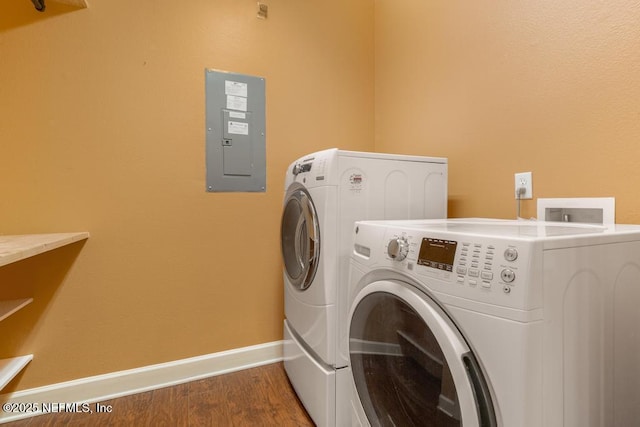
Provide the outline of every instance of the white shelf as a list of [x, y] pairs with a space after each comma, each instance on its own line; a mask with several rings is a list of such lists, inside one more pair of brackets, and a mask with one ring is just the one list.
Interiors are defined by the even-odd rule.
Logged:
[[34, 300], [31, 298], [26, 298], [24, 299], [0, 301], [0, 322], [27, 305]]
[[[26, 235], [0, 235], [0, 267], [49, 251], [89, 238], [89, 232], [77, 232], [73, 233], [36, 234]], [[33, 354], [18, 357], [0, 360], [0, 391], [33, 359]], [[0, 322], [33, 301], [32, 297], [13, 300], [0, 300]]]
[[0, 267], [15, 262], [88, 238], [89, 232], [78, 232], [76, 233], [62, 233], [44, 234], [22, 235], [8, 235], [0, 236]]
[[33, 355], [28, 355], [7, 359], [0, 360], [0, 390], [6, 386], [33, 358]]

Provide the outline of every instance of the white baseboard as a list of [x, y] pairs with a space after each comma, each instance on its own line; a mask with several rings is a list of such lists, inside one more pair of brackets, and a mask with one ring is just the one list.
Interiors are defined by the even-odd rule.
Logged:
[[0, 424], [42, 414], [41, 402], [76, 403], [93, 403], [192, 381], [204, 378], [283, 361], [283, 341], [277, 341], [264, 344], [257, 345], [138, 368], [79, 379], [11, 393], [0, 396], [0, 404], [34, 403], [39, 406], [38, 411], [26, 413], [12, 413], [0, 409]]

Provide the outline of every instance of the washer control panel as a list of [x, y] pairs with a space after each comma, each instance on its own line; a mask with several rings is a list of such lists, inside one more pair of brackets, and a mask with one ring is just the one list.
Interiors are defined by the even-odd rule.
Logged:
[[466, 284], [473, 286], [480, 286], [486, 288], [490, 288], [494, 286], [500, 286], [503, 292], [507, 294], [511, 293], [512, 287], [516, 282], [517, 275], [516, 271], [519, 270], [519, 265], [515, 262], [518, 258], [518, 247], [511, 245], [504, 248], [497, 244], [486, 244], [470, 241], [462, 241], [462, 246], [459, 252], [455, 270], [457, 283]]
[[471, 236], [460, 236], [403, 232], [388, 231], [385, 240], [385, 256], [392, 268], [401, 270], [411, 274], [439, 279], [437, 283], [445, 283], [436, 290], [464, 297], [489, 302], [499, 300], [504, 304], [510, 306], [519, 306], [521, 300], [526, 292], [524, 288], [528, 279], [528, 270], [530, 246], [512, 239], [493, 239]]

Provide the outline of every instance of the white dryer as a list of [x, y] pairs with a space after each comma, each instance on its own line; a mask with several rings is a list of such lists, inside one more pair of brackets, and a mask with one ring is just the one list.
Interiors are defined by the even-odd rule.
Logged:
[[349, 290], [348, 344], [350, 355], [350, 380], [339, 393], [346, 395], [349, 414], [336, 425], [404, 425], [538, 427], [618, 427], [638, 425], [640, 378], [638, 366], [640, 349], [640, 226], [603, 226], [525, 221], [463, 219], [457, 220], [357, 222], [354, 228]]
[[315, 423], [321, 426], [335, 426], [336, 414], [336, 381], [340, 382], [340, 370], [348, 364], [348, 352], [346, 347], [340, 348], [346, 337], [346, 294], [352, 229], [356, 220], [375, 219], [445, 218], [447, 213], [447, 159], [346, 151], [331, 149], [308, 155], [292, 163], [287, 172], [285, 186], [286, 191], [281, 226], [282, 251], [284, 263], [285, 322], [284, 366], [294, 388]]

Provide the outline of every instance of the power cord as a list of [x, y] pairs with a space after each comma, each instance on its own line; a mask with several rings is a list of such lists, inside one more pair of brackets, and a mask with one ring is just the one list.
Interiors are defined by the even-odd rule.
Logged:
[[526, 193], [526, 188], [524, 187], [518, 187], [516, 191], [517, 214], [517, 219], [521, 219], [521, 213], [520, 204], [522, 196]]

